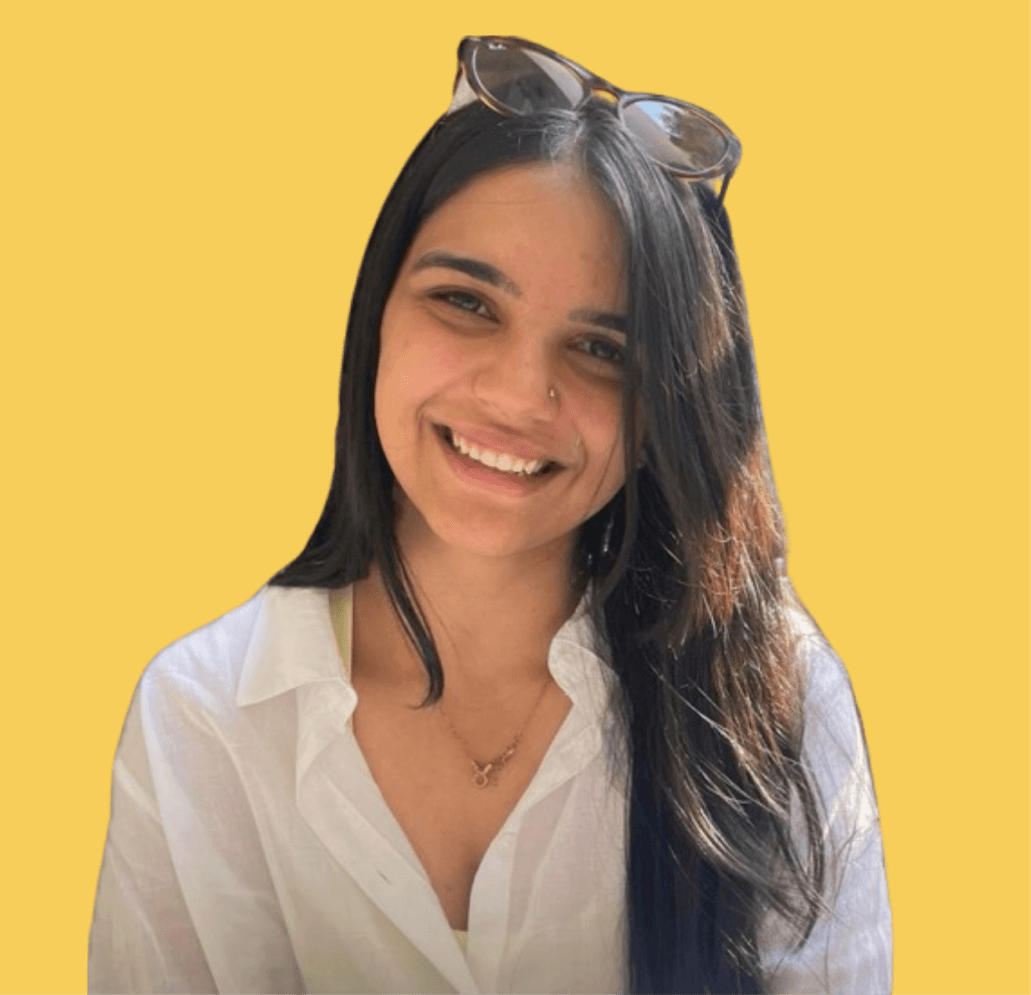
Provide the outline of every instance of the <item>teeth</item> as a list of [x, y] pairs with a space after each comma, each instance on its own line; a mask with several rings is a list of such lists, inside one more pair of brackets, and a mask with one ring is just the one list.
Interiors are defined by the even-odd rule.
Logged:
[[482, 450], [455, 433], [450, 432], [450, 441], [453, 448], [486, 466], [504, 472], [528, 476], [540, 472], [548, 461], [536, 459], [528, 461], [504, 453], [498, 454], [488, 450]]

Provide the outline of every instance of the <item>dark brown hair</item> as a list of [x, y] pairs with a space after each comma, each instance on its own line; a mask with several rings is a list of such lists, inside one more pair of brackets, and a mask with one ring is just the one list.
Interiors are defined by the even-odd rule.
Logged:
[[[475, 175], [522, 162], [561, 160], [576, 164], [612, 207], [622, 227], [629, 299], [624, 395], [626, 484], [610, 503], [581, 527], [578, 564], [598, 630], [605, 636], [621, 692], [613, 703], [622, 735], [609, 746], [629, 779], [627, 875], [627, 986], [634, 992], [762, 991], [757, 929], [765, 913], [783, 917], [803, 943], [822, 909], [823, 853], [819, 799], [801, 758], [803, 687], [787, 617], [794, 598], [784, 572], [785, 534], [769, 464], [750, 332], [727, 214], [707, 185], [678, 183], [644, 155], [603, 101], [592, 101], [579, 111], [504, 118], [476, 103], [437, 123], [410, 158], [384, 204], [362, 262], [349, 319], [342, 372], [334, 475], [325, 508], [303, 552], [270, 581], [280, 585], [338, 587], [361, 579], [376, 562], [398, 614], [426, 666], [429, 703], [443, 693], [443, 670], [394, 538], [393, 475], [378, 440], [372, 412], [382, 312], [405, 253], [422, 221]], [[801, 812], [804, 840], [792, 834], [791, 809]]]

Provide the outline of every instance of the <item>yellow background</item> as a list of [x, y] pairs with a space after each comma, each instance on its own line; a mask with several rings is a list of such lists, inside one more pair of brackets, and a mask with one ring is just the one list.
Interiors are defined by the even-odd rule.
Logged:
[[865, 721], [881, 807], [896, 927], [896, 992], [1028, 992], [1028, 17], [1025, 3], [886, 2], [624, 3], [397, 3], [10, 2], [0, 14], [0, 285], [3, 510], [2, 871], [0, 986], [4, 991], [82, 991], [91, 907], [107, 820], [111, 760], [130, 693], [145, 663], [164, 645], [242, 602], [303, 546], [329, 487], [342, 335], [359, 256], [386, 190], [417, 140], [449, 100], [457, 42], [464, 33], [516, 33], [547, 44], [624, 87], [678, 95], [719, 113], [743, 139], [744, 160], [729, 194], [752, 316], [776, 476], [788, 519], [792, 574], [802, 595], [850, 669]]

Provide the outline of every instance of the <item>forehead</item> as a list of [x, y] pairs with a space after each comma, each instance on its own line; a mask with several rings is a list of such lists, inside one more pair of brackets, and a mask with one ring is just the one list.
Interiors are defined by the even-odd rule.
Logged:
[[477, 176], [427, 217], [411, 246], [407, 261], [409, 265], [427, 252], [441, 250], [480, 259], [497, 267], [518, 287], [548, 295], [560, 290], [593, 298], [585, 303], [616, 305], [624, 298], [622, 234], [615, 214], [590, 181], [569, 165], [537, 163], [506, 168]]

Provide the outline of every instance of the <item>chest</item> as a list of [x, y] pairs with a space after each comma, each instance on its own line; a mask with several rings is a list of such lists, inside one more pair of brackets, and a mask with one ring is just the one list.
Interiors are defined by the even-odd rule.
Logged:
[[382, 796], [422, 864], [452, 928], [466, 930], [471, 889], [478, 868], [486, 852], [528, 786], [572, 705], [554, 683], [547, 689], [509, 759], [479, 777], [473, 759], [481, 765], [505, 753], [522, 720], [516, 708], [463, 720], [461, 738], [440, 707], [412, 708], [387, 689], [355, 679], [358, 704], [352, 717], [355, 738]]

